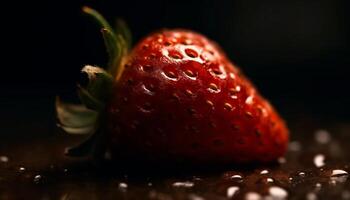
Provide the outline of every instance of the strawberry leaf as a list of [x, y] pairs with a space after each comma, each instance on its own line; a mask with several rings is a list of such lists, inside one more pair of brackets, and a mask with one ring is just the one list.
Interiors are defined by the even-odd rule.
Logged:
[[113, 79], [111, 75], [101, 68], [88, 65], [87, 65], [80, 71], [87, 74], [89, 79], [89, 82], [86, 89], [91, 95], [99, 101], [102, 102], [106, 102], [111, 92], [113, 83]]
[[131, 34], [125, 22], [118, 20], [117, 25], [115, 31], [106, 20], [100, 13], [93, 9], [86, 6], [83, 7], [83, 12], [87, 14], [93, 18], [98, 24], [101, 28], [102, 36], [103, 36], [108, 55], [109, 55], [108, 68], [108, 72], [113, 76], [119, 77], [123, 70], [123, 59], [126, 55], [131, 45]]
[[98, 127], [96, 126], [93, 131], [93, 134], [92, 134], [84, 141], [76, 146], [70, 147], [66, 149], [66, 155], [74, 157], [80, 157], [84, 156], [93, 155], [96, 159], [102, 157], [103, 153], [104, 155], [106, 145], [105, 144], [105, 132], [104, 128], [105, 127], [100, 124]]
[[91, 133], [96, 122], [98, 117], [98, 113], [92, 110], [86, 108], [85, 106], [65, 103], [60, 100], [58, 96], [56, 99], [56, 109], [57, 115], [59, 122], [59, 126], [63, 129], [68, 133], [73, 134], [86, 134]]
[[77, 145], [77, 146], [66, 148], [65, 153], [66, 155], [74, 157], [78, 157], [85, 156], [91, 154], [91, 153], [95, 147], [96, 139], [98, 135], [97, 133], [94, 133], [83, 142]]
[[115, 61], [118, 61], [121, 55], [120, 46], [118, 42], [117, 43], [117, 38], [115, 34], [110, 30], [105, 28], [102, 28], [101, 31], [104, 41], [109, 57], [108, 65], [109, 67], [108, 69], [117, 64], [119, 63]]
[[125, 21], [121, 19], [117, 19], [116, 22], [116, 24], [115, 31], [121, 35], [124, 39], [126, 44], [127, 44], [127, 49], [131, 49], [132, 43], [132, 35], [130, 30]]
[[99, 111], [103, 110], [104, 106], [104, 103], [95, 98], [88, 90], [78, 85], [78, 94], [81, 101], [87, 108], [97, 111]]
[[87, 6], [83, 6], [82, 10], [84, 10], [82, 11], [92, 17], [92, 20], [93, 18], [100, 27], [101, 25], [101, 27], [111, 31], [112, 33], [113, 31], [111, 30], [113, 30], [109, 23], [106, 20], [100, 13], [93, 9]]
[[101, 68], [88, 65], [82, 69], [82, 73], [86, 73], [89, 79], [89, 82], [86, 88], [84, 88], [78, 85], [78, 92], [80, 99], [85, 106], [90, 109], [97, 111], [103, 111], [106, 102], [110, 95], [112, 89], [113, 81], [112, 76], [104, 70]]

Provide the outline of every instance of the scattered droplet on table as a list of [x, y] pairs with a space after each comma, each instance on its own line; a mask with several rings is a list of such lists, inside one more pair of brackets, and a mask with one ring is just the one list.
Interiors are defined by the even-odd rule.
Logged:
[[189, 181], [184, 181], [186, 182], [174, 182], [172, 185], [172, 186], [177, 187], [184, 187], [189, 188], [194, 186], [194, 183]]
[[324, 159], [325, 161], [325, 156], [322, 154], [317, 154], [314, 158], [314, 160], [313, 160], [316, 167], [319, 167], [317, 168], [324, 166], [325, 164]]
[[305, 175], [305, 172], [299, 172], [299, 174], [298, 175], [302, 177], [305, 177], [306, 173]]
[[8, 162], [9, 160], [10, 159], [6, 156], [0, 156], [0, 162]]
[[278, 159], [278, 163], [282, 164], [286, 163], [286, 158], [284, 157], [279, 157]]
[[237, 182], [242, 182], [243, 181], [243, 177], [242, 176], [237, 174], [238, 175], [235, 175], [231, 176], [231, 180], [233, 180]]
[[266, 179], [267, 183], [273, 183], [274, 181], [274, 179], [272, 178], [268, 178]]
[[301, 146], [300, 142], [296, 141], [291, 141], [288, 146], [288, 149], [291, 151], [295, 151], [293, 152], [300, 151], [302, 147]]
[[128, 184], [127, 184], [123, 182], [121, 182], [121, 184], [120, 182], [118, 186], [120, 190], [124, 191], [128, 188]]
[[255, 192], [248, 192], [247, 194], [246, 192], [245, 199], [248, 200], [261, 200], [262, 199], [261, 195]]
[[228, 188], [226, 193], [228, 198], [232, 198], [239, 190], [239, 187], [235, 186], [232, 186]]
[[273, 198], [278, 199], [284, 199], [288, 197], [288, 192], [284, 189], [280, 187], [276, 186], [273, 186], [269, 188], [269, 193]]
[[315, 133], [315, 138], [316, 142], [320, 143], [321, 144], [326, 144], [330, 142], [331, 138], [331, 137], [328, 131], [324, 130], [317, 130]]
[[309, 200], [317, 200], [318, 199], [316, 194], [314, 192], [310, 192], [306, 194], [306, 199]]
[[337, 176], [341, 176], [348, 175], [348, 172], [345, 171], [340, 169], [334, 169], [336, 170], [332, 170], [332, 174], [331, 175], [332, 177]]
[[37, 175], [35, 176], [33, 181], [35, 181], [33, 182], [37, 184], [40, 183], [42, 180], [42, 176], [41, 175]]
[[334, 185], [338, 183], [342, 183], [346, 182], [346, 181], [348, 177], [348, 172], [345, 171], [340, 169], [334, 169], [336, 170], [332, 170], [332, 173], [330, 179], [330, 184], [333, 184]]

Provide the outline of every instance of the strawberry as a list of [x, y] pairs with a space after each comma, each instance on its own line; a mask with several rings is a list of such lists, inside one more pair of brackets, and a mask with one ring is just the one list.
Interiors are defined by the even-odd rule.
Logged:
[[[85, 7], [85, 12], [94, 16], [103, 28], [102, 30], [111, 59], [108, 72], [96, 67], [88, 66], [82, 70], [89, 75], [90, 82], [86, 89], [81, 87], [79, 93], [83, 103], [94, 115], [90, 122], [76, 127], [76, 129], [87, 128], [81, 132], [93, 134], [91, 138], [82, 146], [87, 149], [95, 142], [98, 134], [106, 142], [105, 146], [110, 149], [113, 157], [118, 160], [138, 160], [155, 162], [160, 161], [175, 161], [180, 160], [192, 163], [232, 163], [265, 162], [272, 161], [285, 154], [288, 141], [288, 131], [286, 125], [272, 106], [259, 93], [254, 86], [227, 57], [217, 44], [198, 33], [192, 31], [176, 29], [172, 30], [162, 30], [151, 34], [139, 42], [130, 53], [126, 50], [130, 40], [129, 33], [122, 22], [118, 31], [113, 31], [109, 24], [94, 10]], [[59, 118], [64, 129], [69, 132], [72, 125], [64, 121], [62, 114], [68, 114], [62, 107], [73, 107], [59, 102], [57, 107], [61, 109], [61, 118], [59, 113]], [[72, 117], [78, 122], [82, 115]], [[69, 153], [80, 152], [73, 148]]]

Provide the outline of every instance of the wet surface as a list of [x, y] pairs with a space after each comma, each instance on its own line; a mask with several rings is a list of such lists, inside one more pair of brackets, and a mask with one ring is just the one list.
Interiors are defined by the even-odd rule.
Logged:
[[13, 137], [3, 138], [0, 147], [0, 199], [124, 199], [158, 199], [162, 200], [179, 199], [197, 200], [210, 199], [304, 199], [312, 200], [317, 199], [350, 199], [350, 124], [346, 123], [320, 122], [314, 123], [309, 120], [299, 119], [290, 124], [292, 135], [287, 156], [279, 159], [278, 163], [267, 166], [256, 165], [252, 166], [226, 166], [219, 170], [199, 171], [172, 171], [160, 173], [156, 170], [152, 172], [146, 172], [143, 165], [133, 167], [137, 170], [133, 172], [125, 172], [109, 165], [101, 165], [88, 159], [71, 159], [63, 156], [64, 148], [77, 143], [84, 138], [66, 135], [56, 128], [52, 128], [51, 134], [45, 134], [48, 130], [44, 128], [36, 128], [43, 133], [20, 140]]

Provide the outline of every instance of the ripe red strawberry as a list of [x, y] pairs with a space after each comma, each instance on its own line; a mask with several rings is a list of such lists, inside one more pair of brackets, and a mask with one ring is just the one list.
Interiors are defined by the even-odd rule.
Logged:
[[[130, 54], [122, 54], [122, 59], [118, 59], [118, 65], [122, 65], [114, 76], [113, 87], [108, 95], [107, 102], [103, 108], [106, 119], [108, 144], [113, 156], [117, 159], [131, 159], [151, 161], [163, 160], [184, 160], [193, 163], [227, 163], [236, 162], [271, 161], [285, 154], [288, 140], [288, 131], [284, 122], [272, 107], [256, 90], [252, 84], [240, 71], [237, 67], [230, 62], [224, 53], [216, 44], [200, 34], [185, 30], [162, 30], [147, 37], [137, 44]], [[109, 38], [105, 36], [106, 42]]]

